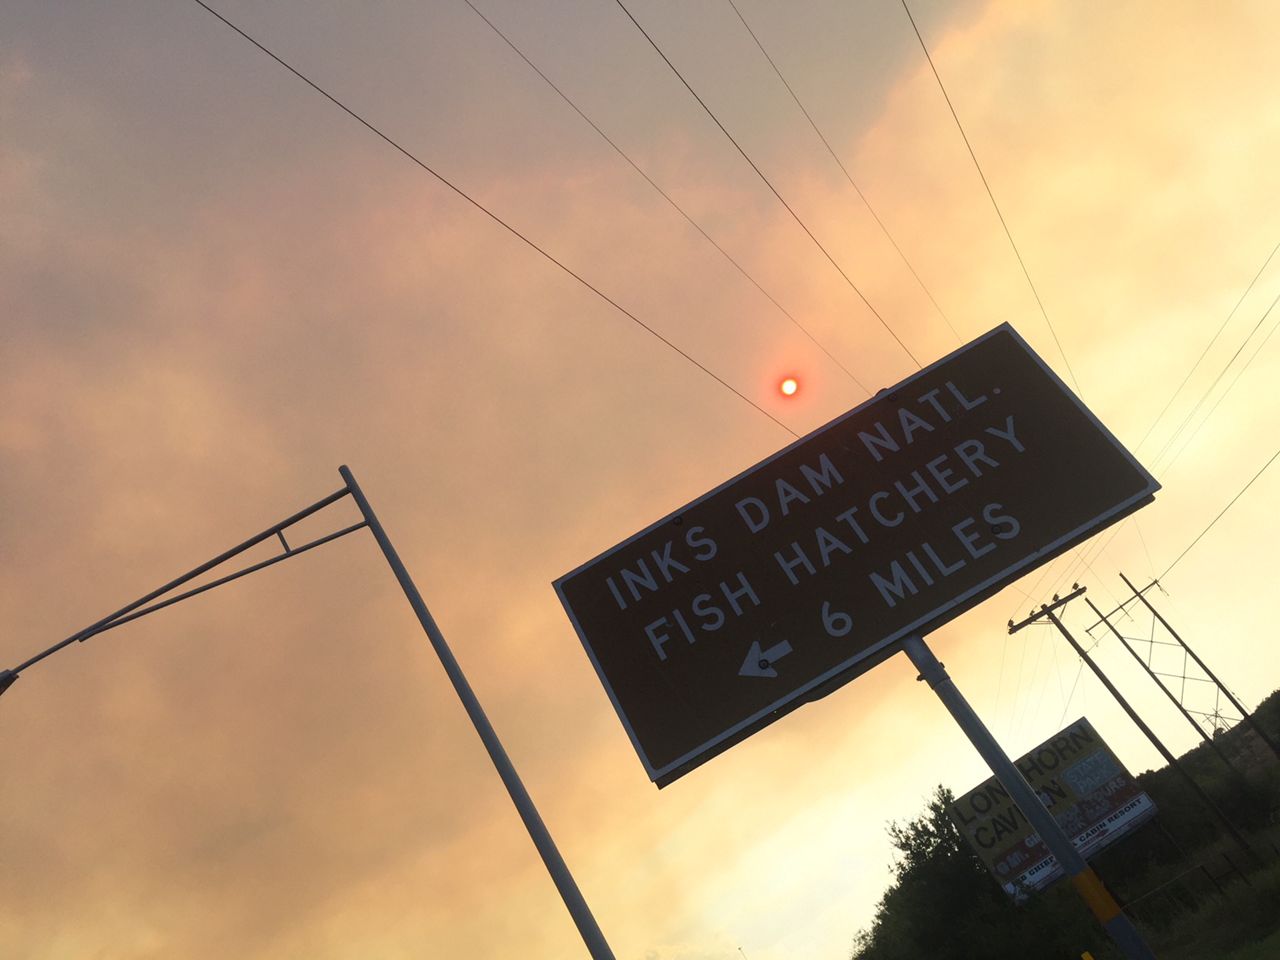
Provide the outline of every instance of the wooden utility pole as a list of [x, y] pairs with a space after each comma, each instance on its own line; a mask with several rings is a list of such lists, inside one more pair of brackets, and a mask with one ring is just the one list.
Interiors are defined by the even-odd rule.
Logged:
[[1073, 592], [1047, 605], [1042, 604], [1040, 610], [1017, 624], [1009, 621], [1009, 633], [1012, 634], [1042, 619], [1047, 619], [1065, 637], [1076, 653], [1089, 668], [1167, 762], [1182, 778], [1242, 850], [1257, 864], [1261, 863], [1260, 857], [1239, 831], [1138, 714], [1065, 626], [1055, 611], [1085, 593], [1086, 588], [1074, 585]]

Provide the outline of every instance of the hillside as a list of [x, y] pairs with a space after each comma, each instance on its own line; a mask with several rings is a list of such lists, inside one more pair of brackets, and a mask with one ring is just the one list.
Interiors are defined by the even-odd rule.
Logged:
[[[1092, 859], [1094, 867], [1161, 956], [1170, 960], [1215, 960], [1274, 935], [1280, 926], [1280, 761], [1247, 724], [1240, 724], [1207, 743], [1179, 757], [1184, 767], [1244, 837], [1253, 855], [1235, 843], [1174, 768], [1167, 767], [1140, 773], [1138, 779], [1160, 810], [1153, 821]], [[1069, 885], [1062, 882], [1016, 907], [973, 852], [946, 813], [953, 794], [942, 785], [918, 818], [888, 827], [899, 856], [893, 881], [883, 896], [871, 927], [857, 936], [851, 960], [913, 960], [924, 955], [936, 960], [1078, 960], [1086, 949], [1098, 960], [1118, 956]], [[1259, 705], [1253, 716], [1272, 741], [1280, 742], [1280, 694], [1277, 690]]]

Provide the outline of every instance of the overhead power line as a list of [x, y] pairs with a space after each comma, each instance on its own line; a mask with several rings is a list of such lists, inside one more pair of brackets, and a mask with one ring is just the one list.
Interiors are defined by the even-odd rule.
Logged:
[[363, 126], [469, 204], [618, 311], [711, 378], [794, 437], [799, 437], [796, 432], [598, 288], [553, 255], [434, 169], [409, 150], [213, 8], [201, 0], [191, 0], [196, 4]]
[[[1213, 406], [1205, 416], [1197, 425], [1188, 439], [1169, 461], [1161, 472], [1161, 479], [1166, 475], [1182, 452], [1186, 450], [1196, 435], [1239, 379], [1265, 345], [1280, 326], [1279, 323], [1269, 331], [1246, 361], [1239, 369], [1231, 382], [1227, 387], [1218, 397]], [[1064, 576], [1059, 578], [1059, 583], [1071, 582], [1079, 568], [1079, 564], [1086, 567], [1097, 576], [1091, 565], [1091, 559], [1095, 560], [1101, 555], [1120, 532], [1124, 525], [1118, 525], [1110, 531], [1105, 540], [1100, 539], [1096, 546], [1091, 551], [1085, 550], [1080, 552], [1075, 566], [1068, 568], [1068, 572], [1071, 576]], [[1219, 373], [1209, 388], [1202, 396], [1196, 405], [1196, 410], [1205, 401], [1237, 358], [1265, 320], [1273, 311], [1280, 301], [1280, 294], [1271, 303], [1228, 362]], [[1248, 488], [1271, 464], [1277, 458], [1273, 456], [1255, 476], [1230, 502], [1214, 520], [1175, 560], [1166, 570], [1166, 575], [1182, 558], [1208, 531]], [[1179, 428], [1179, 432], [1183, 429], [1190, 418], [1189, 416]], [[1249, 289], [1253, 288], [1253, 282], [1250, 282]], [[1146, 550], [1145, 539], [1142, 546]], [[1150, 554], [1147, 550], [1148, 559], [1150, 560]], [[1254, 282], [1259, 278], [1255, 275]], [[1168, 450], [1168, 443], [1164, 449]], [[1157, 579], [1153, 573], [1153, 578]]]
[[1213, 527], [1276, 460], [1280, 458], [1280, 449], [1278, 449], [1262, 467], [1226, 505], [1208, 525], [1178, 556], [1161, 575], [1159, 579], [1163, 579], [1203, 538]]
[[[1280, 322], [1276, 322], [1272, 327], [1244, 363], [1236, 372], [1231, 381], [1215, 401], [1213, 405], [1205, 416], [1197, 426], [1191, 437], [1179, 452], [1179, 455], [1194, 438], [1195, 434], [1200, 430], [1251, 365], [1280, 327]], [[1278, 296], [1268, 309], [1268, 313], [1272, 312], [1280, 300]]]
[[[1048, 314], [1041, 297], [1004, 215], [994, 195], [993, 190], [961, 121], [919, 28], [906, 0], [901, 0], [902, 5], [932, 73], [976, 170], [1040, 312], [1051, 335], [1077, 393], [1083, 395], [1080, 384], [1057, 332]], [[1034, 594], [1049, 573], [1051, 566], [1045, 566], [1032, 589]], [[1079, 557], [1084, 548], [1079, 546], [1073, 555]]]
[[491, 20], [469, 0], [464, 0], [468, 7], [490, 27], [502, 40], [638, 174], [748, 281], [860, 388], [869, 395], [872, 391], [771, 294], [681, 206], [657, 183], [588, 115]]
[[928, 287], [924, 282], [880, 217], [820, 128], [740, 10], [734, 0], [727, 1], [782, 84], [844, 176], [918, 285], [957, 340], [963, 344], [963, 339]]
[[[1242, 365], [1205, 415], [1196, 425], [1185, 442], [1158, 471], [1155, 466], [1188, 425], [1256, 333], [1280, 301], [1277, 295], [1239, 346], [1153, 460], [1153, 471], [1163, 480], [1179, 457], [1188, 447], [1274, 334], [1280, 324], [1274, 325]], [[1082, 565], [1092, 570], [1090, 562], [1103, 554], [1122, 529], [1131, 521], [1140, 538], [1154, 577], [1154, 564], [1150, 562], [1150, 554], [1135, 516], [1129, 518], [1093, 546], [1080, 550], [1076, 563], [1056, 582], [1060, 584], [1071, 582], [1077, 576]], [[1161, 412], [1161, 416], [1168, 410], [1178, 393], [1203, 361], [1208, 352], [1254, 287], [1280, 246], [1277, 244], [1249, 283], [1224, 322], [1210, 340]], [[1136, 449], [1141, 447], [1161, 418], [1157, 417]]]
[[790, 205], [760, 168], [751, 158], [651, 36], [632, 14], [621, 0], [614, 0], [617, 4], [688, 91], [795, 221], [841, 276], [846, 283], [919, 369], [922, 365], [893, 328], [877, 310], [826, 248]]
[[1251, 280], [1223, 322], [1202, 350], [1200, 354], [1147, 430], [1135, 448], [1135, 452], [1141, 449], [1159, 422], [1164, 416], [1205, 358], [1213, 345], [1221, 335], [1277, 252], [1280, 251], [1280, 242], [1278, 242]]
[[974, 150], [910, 9], [905, 0], [901, 0], [903, 8], [906, 13], [923, 52], [984, 187], [1031, 291], [1041, 314], [1051, 334], [1077, 392], [1083, 393], [1070, 362], [1014, 238]]
[[[1280, 243], [1277, 243], [1257, 271], [1253, 276], [1225, 319], [1204, 347], [1179, 384], [1150, 425], [1139, 442], [1133, 449], [1135, 454], [1139, 452], [1187, 384], [1256, 284], [1277, 252], [1280, 251]], [[1150, 553], [1135, 516], [1132, 516], [1111, 530], [1105, 539], [1099, 539], [1097, 544], [1083, 551], [1075, 566], [1067, 568], [1069, 576], [1060, 577], [1058, 584], [1071, 582], [1078, 574], [1080, 567], [1087, 564], [1089, 557], [1096, 559], [1102, 554], [1124, 528], [1132, 521], [1142, 543], [1153, 578], [1155, 577], [1154, 565], [1151, 561]], [[1275, 331], [1273, 327], [1231, 382], [1196, 428], [1192, 436], [1199, 431], [1256, 356]], [[1187, 442], [1161, 472], [1161, 478], [1168, 469], [1191, 441], [1189, 437]], [[1152, 462], [1152, 472], [1156, 473], [1156, 464], [1168, 448], [1168, 442]], [[1169, 443], [1173, 442], [1185, 427], [1189, 417], [1174, 432], [1170, 438]], [[1212, 390], [1212, 386], [1195, 406], [1197, 410]], [[1275, 305], [1274, 300], [1268, 314]], [[1221, 373], [1214, 383], [1221, 379]]]
[[[1188, 425], [1245, 349], [1248, 343], [1259, 330], [1280, 299], [1278, 295], [1252, 328], [1184, 419], [1175, 432], [1160, 451], [1159, 458], [1169, 451], [1174, 441]], [[1165, 468], [1166, 472], [1195, 436], [1216, 407], [1216, 403], [1195, 428], [1186, 442], [1169, 460]], [[1251, 363], [1256, 353], [1247, 360], [1240, 373]], [[1226, 394], [1237, 380], [1233, 380], [1222, 396]]]

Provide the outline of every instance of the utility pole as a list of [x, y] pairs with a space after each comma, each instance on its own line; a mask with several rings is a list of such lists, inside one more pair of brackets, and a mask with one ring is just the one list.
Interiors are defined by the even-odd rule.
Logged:
[[1105, 624], [1112, 633], [1159, 687], [1173, 704], [1196, 731], [1199, 736], [1228, 767], [1238, 773], [1231, 761], [1188, 710], [1181, 701], [1160, 678], [1147, 661], [1143, 659], [1131, 645], [1128, 640], [1112, 623], [1106, 614], [1103, 614], [1090, 598], [1085, 597], [1085, 602], [1099, 618], [1097, 623]]
[[1137, 591], [1127, 577], [1122, 572], [1120, 575], [1125, 584], [1150, 611], [1153, 615], [1186, 652], [1229, 701], [1241, 717], [1270, 749], [1276, 757], [1280, 760], [1280, 746], [1262, 729], [1253, 716], [1237, 699], [1181, 637], [1145, 596], [1143, 592]]
[[1055, 611], [1085, 593], [1086, 589], [1075, 583], [1073, 592], [1060, 599], [1056, 597], [1050, 605], [1042, 604], [1040, 610], [1017, 624], [1009, 623], [1010, 635], [1042, 619], [1047, 619], [1067, 640], [1081, 660], [1086, 664], [1126, 713], [1163, 757], [1168, 765], [1176, 771], [1232, 838], [1256, 865], [1261, 863], [1260, 857], [1239, 831], [1138, 714], [1065, 626]]

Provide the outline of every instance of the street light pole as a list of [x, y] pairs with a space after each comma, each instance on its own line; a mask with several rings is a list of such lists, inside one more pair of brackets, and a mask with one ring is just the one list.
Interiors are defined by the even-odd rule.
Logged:
[[349, 468], [343, 464], [339, 471], [431, 643], [488, 753], [582, 937], [593, 960], [614, 960], [614, 956], [579, 889], [506, 752], [407, 570]]
[[[350, 470], [344, 465], [338, 469], [345, 483], [344, 487], [57, 643], [12, 668], [0, 669], [0, 695], [13, 685], [23, 671], [72, 644], [83, 641], [144, 616], [330, 542], [368, 526], [429, 639], [485, 747], [585, 943], [592, 960], [614, 960], [614, 956], [531, 799], [398, 554]], [[291, 546], [284, 534], [289, 527], [350, 495], [363, 517], [361, 521], [298, 546]], [[272, 538], [278, 539], [284, 552], [173, 595], [169, 594], [252, 547]]]

